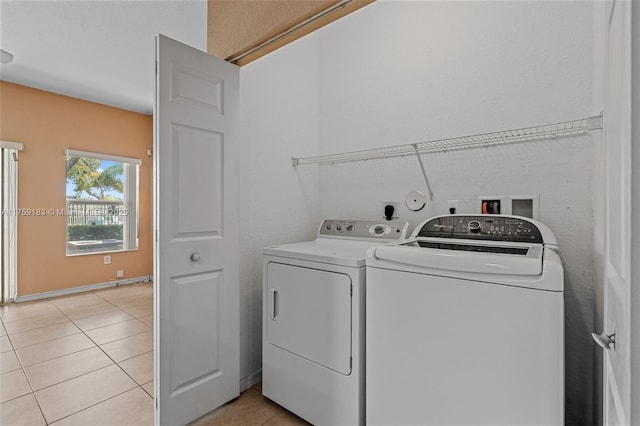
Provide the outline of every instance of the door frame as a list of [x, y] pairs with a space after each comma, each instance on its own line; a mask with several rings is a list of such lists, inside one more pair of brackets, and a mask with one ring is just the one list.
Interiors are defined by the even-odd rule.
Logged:
[[8, 303], [15, 300], [17, 296], [17, 251], [18, 215], [16, 211], [18, 207], [18, 153], [24, 149], [23, 144], [9, 141], [0, 141], [0, 149], [2, 153], [0, 157], [0, 173], [2, 177], [2, 183], [0, 205], [3, 214], [0, 221], [0, 292], [0, 304]]
[[[632, 77], [631, 88], [632, 92], [631, 107], [631, 136], [632, 142], [631, 175], [631, 259], [640, 259], [640, 131], [640, 76], [640, 36], [640, 2], [634, 1], [631, 6], [631, 73]], [[640, 366], [640, 261], [631, 261], [631, 289], [630, 312], [631, 318], [630, 331], [631, 365]], [[631, 370], [631, 422], [637, 425], [640, 420], [640, 371], [637, 367]]]
[[607, 74], [604, 81], [605, 93], [605, 132], [604, 145], [606, 154], [605, 167], [605, 212], [604, 293], [604, 333], [597, 340], [605, 349], [602, 364], [602, 422], [613, 425], [638, 424], [640, 411], [638, 394], [640, 382], [640, 373], [631, 367], [637, 365], [640, 348], [638, 321], [640, 317], [637, 312], [640, 308], [640, 291], [637, 287], [640, 269], [635, 259], [640, 253], [640, 224], [637, 219], [640, 215], [640, 186], [637, 172], [640, 168], [640, 156], [634, 145], [638, 148], [640, 100], [639, 92], [640, 86], [634, 77], [640, 71], [639, 38], [640, 33], [636, 27], [640, 24], [640, 11], [636, 1], [614, 0], [607, 3], [605, 16], [606, 20], [607, 53], [605, 57]]

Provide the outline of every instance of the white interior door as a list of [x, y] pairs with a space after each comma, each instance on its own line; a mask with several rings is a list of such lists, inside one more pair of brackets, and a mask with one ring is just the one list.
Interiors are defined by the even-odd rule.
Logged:
[[626, 425], [631, 423], [631, 316], [632, 312], [631, 301], [632, 265], [631, 259], [632, 229], [632, 219], [638, 217], [638, 212], [632, 213], [632, 187], [631, 183], [632, 161], [631, 153], [632, 143], [631, 96], [632, 82], [631, 53], [631, 1], [615, 1], [610, 4], [608, 16], [607, 75], [604, 143], [606, 147], [606, 228], [604, 310], [604, 333], [599, 336], [599, 343], [605, 348], [603, 385], [604, 423], [608, 425]]
[[161, 35], [157, 39], [157, 63], [154, 125], [155, 135], [155, 245], [155, 328], [156, 368], [155, 372], [156, 424], [173, 426], [188, 423], [239, 395], [238, 201], [238, 163], [237, 156], [239, 67]]

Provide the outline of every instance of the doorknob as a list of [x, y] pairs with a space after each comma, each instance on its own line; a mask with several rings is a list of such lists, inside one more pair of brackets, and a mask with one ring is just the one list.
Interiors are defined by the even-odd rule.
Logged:
[[200, 260], [200, 254], [197, 252], [195, 252], [190, 255], [190, 259], [192, 262], [196, 262]]
[[611, 350], [615, 350], [615, 332], [609, 335], [604, 332], [599, 335], [592, 333], [592, 336], [595, 342], [604, 349]]

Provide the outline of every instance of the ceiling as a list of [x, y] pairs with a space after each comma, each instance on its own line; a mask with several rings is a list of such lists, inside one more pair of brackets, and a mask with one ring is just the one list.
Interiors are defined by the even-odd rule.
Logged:
[[51, 0], [43, 1], [21, 0], [0, 0], [0, 47], [14, 55], [14, 60], [8, 64], [0, 64], [0, 79], [19, 84], [147, 114], [152, 114], [154, 75], [154, 36], [160, 33], [205, 51], [207, 42], [207, 0]]

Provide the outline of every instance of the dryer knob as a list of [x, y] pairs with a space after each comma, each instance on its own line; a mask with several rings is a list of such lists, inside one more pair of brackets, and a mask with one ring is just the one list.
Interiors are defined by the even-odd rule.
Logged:
[[468, 230], [473, 233], [479, 233], [481, 230], [481, 226], [480, 222], [476, 221], [472, 221], [468, 223]]

